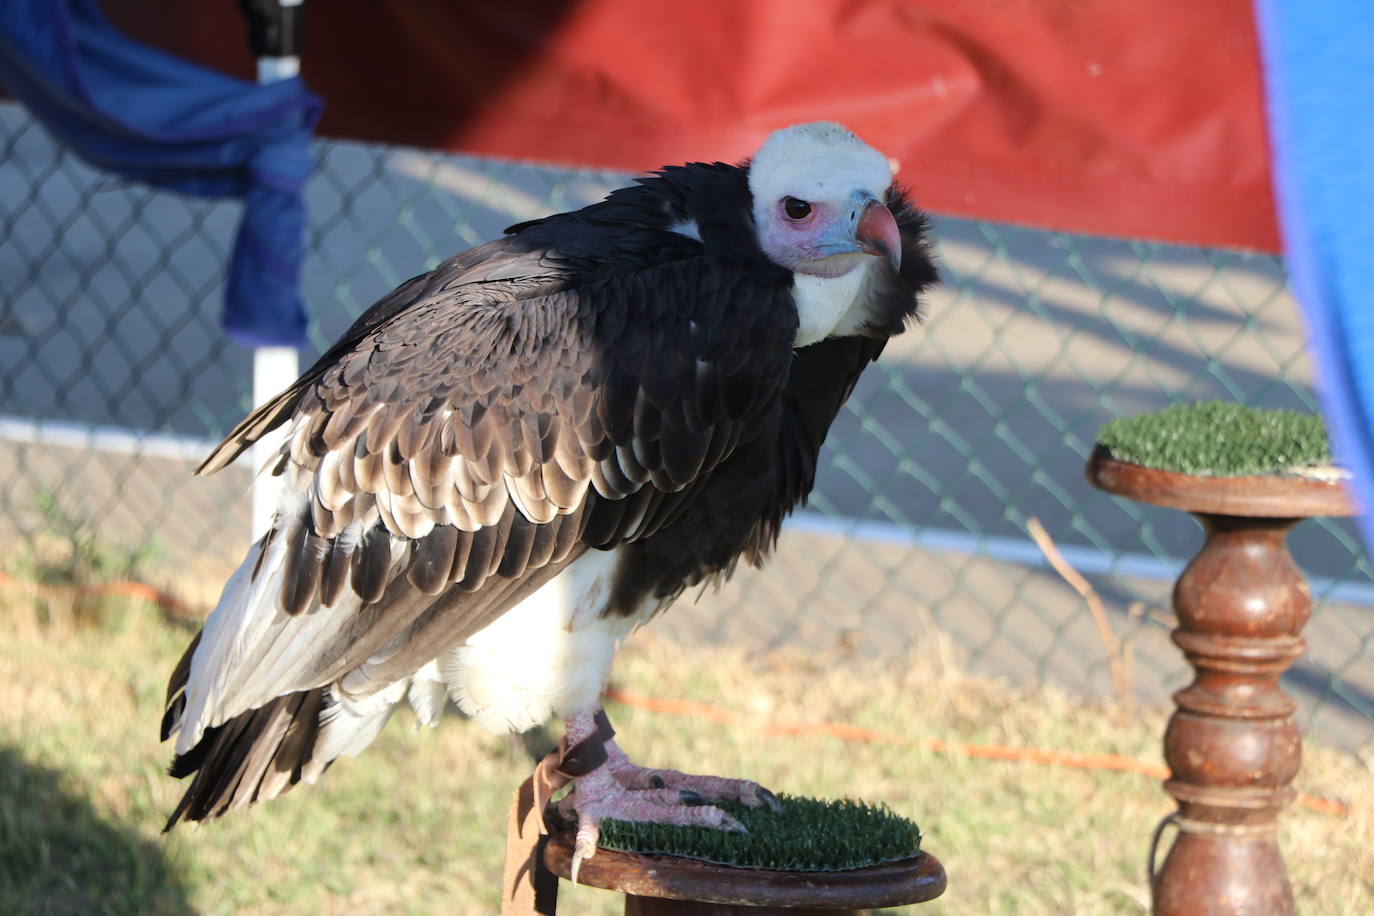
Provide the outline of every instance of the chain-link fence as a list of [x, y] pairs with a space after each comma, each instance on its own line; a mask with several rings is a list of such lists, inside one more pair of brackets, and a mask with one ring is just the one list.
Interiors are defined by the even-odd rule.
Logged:
[[[1091, 694], [1112, 694], [1109, 656], [1080, 596], [1050, 570], [1026, 530], [1038, 518], [1070, 563], [1094, 584], [1124, 645], [1117, 667], [1138, 697], [1155, 702], [1184, 682], [1186, 667], [1168, 640], [1170, 582], [1201, 541], [1196, 525], [1181, 513], [1145, 508], [1106, 496], [1083, 483], [1082, 466], [1102, 422], [1180, 400], [1223, 398], [1264, 406], [1316, 409], [1301, 324], [1274, 257], [1092, 238], [941, 217], [936, 224], [945, 283], [930, 302], [925, 327], [896, 341], [864, 380], [832, 432], [811, 506], [794, 521], [768, 571], [743, 571], [722, 592], [683, 602], [653, 628], [685, 639], [730, 640], [761, 650], [792, 644], [816, 653], [923, 653], [951, 643], [971, 670], [1024, 682], [1051, 681]], [[130, 566], [207, 604], [248, 543], [248, 470], [235, 468], [208, 480], [190, 477], [190, 467], [247, 408], [251, 352], [225, 341], [217, 327], [223, 266], [238, 216], [237, 204], [199, 201], [113, 181], [66, 155], [20, 108], [0, 107], [0, 527], [11, 538], [10, 564], [35, 569], [85, 550], [84, 563], [107, 570]], [[493, 237], [510, 222], [595, 201], [624, 178], [341, 142], [322, 142], [309, 192], [310, 254], [304, 277], [317, 351], [378, 296], [454, 251]], [[1360, 749], [1374, 741], [1374, 581], [1350, 524], [1323, 520], [1301, 525], [1292, 544], [1317, 596], [1306, 655], [1287, 678], [1311, 728], [1333, 743]], [[903, 176], [920, 193], [920, 175]]]

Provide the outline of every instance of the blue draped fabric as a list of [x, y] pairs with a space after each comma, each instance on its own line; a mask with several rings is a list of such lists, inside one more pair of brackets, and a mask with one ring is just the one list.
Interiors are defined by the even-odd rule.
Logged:
[[[1367, 0], [1330, 0], [1315, 5], [1307, 0], [1256, 0], [1264, 64], [1274, 177], [1290, 282], [1305, 314], [1310, 344], [1318, 372], [1323, 405], [1339, 460], [1355, 473], [1355, 488], [1363, 507], [1374, 508], [1374, 106], [1374, 6]], [[1374, 517], [1367, 513], [1360, 519], [1366, 545], [1374, 547]]]
[[198, 196], [243, 198], [245, 206], [227, 274], [224, 329], [246, 344], [303, 345], [307, 323], [298, 283], [304, 252], [305, 211], [302, 191], [312, 166], [310, 141], [323, 104], [296, 78], [260, 86], [205, 68], [128, 39], [113, 28], [93, 0], [1, 0], [0, 5], [0, 84], [27, 106], [48, 129], [93, 166], [138, 181]]

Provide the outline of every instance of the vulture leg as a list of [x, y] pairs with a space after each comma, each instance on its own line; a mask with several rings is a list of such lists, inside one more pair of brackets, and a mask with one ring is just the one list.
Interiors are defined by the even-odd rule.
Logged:
[[[635, 767], [611, 741], [607, 741], [607, 762], [575, 779], [573, 790], [559, 803], [560, 814], [576, 819], [578, 825], [570, 878], [576, 884], [581, 863], [595, 855], [601, 821], [605, 819], [708, 827], [734, 832], [745, 832], [743, 825], [722, 810], [708, 803], [706, 796], [692, 787], [667, 785], [671, 778], [709, 782], [715, 800], [736, 797], [751, 807], [778, 804], [771, 794], [752, 783], [753, 791], [732, 793], [725, 784], [744, 782], [703, 777], [689, 777], [670, 771], [656, 771]], [[569, 744], [579, 741], [596, 732], [595, 713], [569, 715], [565, 721]], [[649, 786], [644, 788], [629, 787], [621, 782], [620, 774]]]

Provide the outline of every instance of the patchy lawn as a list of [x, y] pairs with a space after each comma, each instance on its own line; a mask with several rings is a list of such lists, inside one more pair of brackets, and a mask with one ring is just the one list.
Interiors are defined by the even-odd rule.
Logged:
[[[163, 774], [170, 750], [156, 742], [164, 682], [191, 631], [137, 602], [97, 624], [43, 625], [12, 595], [0, 598], [0, 895], [0, 913], [495, 913], [507, 801], [530, 766], [517, 746], [450, 715], [437, 730], [411, 731], [409, 711], [398, 714], [364, 757], [340, 761], [318, 787], [304, 787], [259, 808], [165, 837], [158, 833], [182, 786]], [[950, 888], [941, 900], [912, 911], [923, 914], [1079, 914], [1147, 912], [1143, 862], [1150, 832], [1170, 807], [1156, 781], [1140, 776], [941, 755], [921, 747], [856, 743], [828, 737], [771, 737], [748, 728], [614, 704], [609, 709], [623, 744], [641, 762], [746, 776], [789, 793], [880, 800], [922, 825], [925, 847], [946, 865]], [[1158, 763], [1163, 714], [1084, 704], [1055, 691], [1021, 692], [929, 660], [882, 666], [836, 656], [775, 655], [762, 658], [664, 644], [650, 630], [632, 639], [617, 669], [616, 684], [637, 694], [711, 702], [760, 721], [838, 721], [900, 735], [1129, 755]], [[1345, 816], [1297, 810], [1286, 817], [1282, 840], [1302, 914], [1374, 913], [1374, 777], [1360, 760], [1320, 748], [1309, 748], [1299, 788], [1349, 803]], [[619, 914], [620, 906], [607, 892], [565, 886], [561, 900], [567, 914]]]

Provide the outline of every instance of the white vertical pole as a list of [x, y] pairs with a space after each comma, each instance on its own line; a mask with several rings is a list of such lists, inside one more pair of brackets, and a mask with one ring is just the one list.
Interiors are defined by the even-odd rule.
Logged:
[[[252, 468], [256, 473], [252, 483], [252, 497], [251, 536], [255, 541], [269, 530], [280, 495], [283, 478], [262, 472], [263, 466], [277, 454], [285, 439], [287, 427], [283, 426], [265, 435], [253, 445], [250, 456]], [[253, 376], [253, 400], [255, 408], [266, 402], [294, 382], [299, 377], [299, 353], [296, 348], [287, 346], [261, 346], [254, 349]]]
[[[250, 457], [255, 475], [252, 485], [251, 537], [255, 541], [269, 530], [280, 494], [283, 479], [261, 473], [264, 464], [276, 454], [285, 440], [286, 430], [283, 426], [263, 437], [253, 447]], [[299, 377], [299, 351], [292, 346], [261, 346], [254, 349], [253, 382], [252, 394], [254, 407], [260, 406], [294, 382]], [[300, 58], [295, 56], [257, 58], [258, 83], [268, 83], [297, 76], [300, 70]], [[281, 7], [298, 6], [304, 0], [279, 0]]]
[[[296, 56], [286, 56], [284, 57], [261, 57], [257, 59], [257, 68], [258, 82], [261, 84], [273, 82], [298, 76], [300, 69], [300, 58]], [[298, 5], [283, 0], [282, 6]]]

